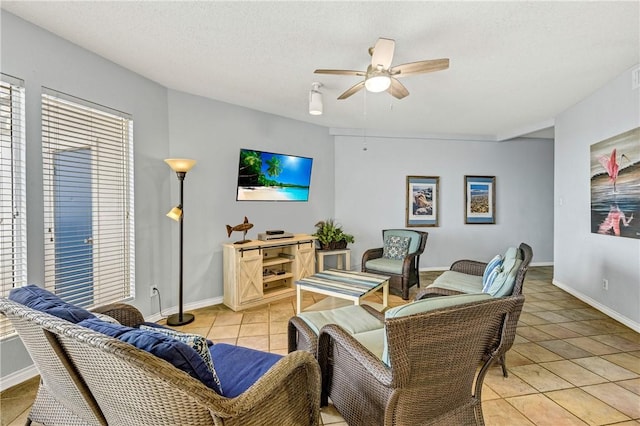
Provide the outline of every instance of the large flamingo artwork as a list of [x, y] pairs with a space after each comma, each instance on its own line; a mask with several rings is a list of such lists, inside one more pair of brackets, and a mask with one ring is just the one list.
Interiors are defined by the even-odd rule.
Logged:
[[[614, 148], [611, 153], [610, 157], [602, 156], [598, 159], [600, 163], [608, 173], [610, 181], [613, 183], [613, 192], [616, 193], [616, 181], [618, 176], [619, 170], [619, 164], [617, 161], [617, 152], [615, 148]], [[628, 159], [623, 153], [620, 159], [624, 158], [628, 160]]]

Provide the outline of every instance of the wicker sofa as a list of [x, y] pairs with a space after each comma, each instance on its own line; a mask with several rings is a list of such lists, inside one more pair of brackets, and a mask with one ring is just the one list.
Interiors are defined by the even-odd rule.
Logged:
[[[439, 296], [444, 296], [479, 293], [483, 291], [483, 276], [488, 263], [474, 260], [463, 259], [453, 262], [449, 270], [443, 273], [430, 285], [417, 293], [415, 300]], [[503, 295], [521, 295], [527, 271], [533, 256], [532, 248], [522, 241], [518, 248], [511, 248], [519, 262], [515, 264], [512, 273], [513, 285], [501, 288]], [[501, 364], [504, 377], [508, 377], [508, 371], [506, 365], [506, 350], [497, 361]]]
[[[272, 424], [315, 425], [319, 424], [320, 374], [317, 362], [310, 354], [301, 351], [289, 354], [278, 361], [244, 393], [232, 398], [222, 396], [193, 377], [164, 360], [124, 342], [4, 298], [0, 302], [0, 311], [10, 319], [40, 372], [41, 381], [37, 396], [29, 415], [30, 421], [51, 425], [104, 425], [108, 424], [145, 425], [257, 425]], [[122, 303], [97, 309], [126, 325], [135, 327], [143, 321], [142, 315], [133, 307]]]
[[[461, 294], [466, 293], [481, 293], [483, 288], [483, 275], [487, 266], [487, 262], [463, 259], [453, 262], [449, 270], [442, 274], [430, 285], [418, 292], [415, 298], [417, 300], [427, 297]], [[515, 277], [512, 288], [505, 295], [518, 295], [522, 293], [522, 288], [529, 265], [533, 257], [533, 252], [531, 247], [527, 244], [522, 242], [517, 249], [511, 249], [516, 251], [516, 256], [520, 261], [513, 272]]]

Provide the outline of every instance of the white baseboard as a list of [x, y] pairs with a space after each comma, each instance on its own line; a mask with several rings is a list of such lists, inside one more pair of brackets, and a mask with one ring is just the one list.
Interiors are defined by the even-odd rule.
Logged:
[[606, 306], [588, 296], [585, 295], [579, 292], [567, 285], [557, 280], [553, 279], [552, 284], [575, 297], [584, 302], [608, 316], [623, 324], [637, 332], [640, 333], [640, 323], [634, 321], [626, 317]]
[[10, 388], [34, 377], [40, 374], [35, 365], [31, 365], [13, 373], [11, 373], [6, 376], [0, 378], [0, 393]]
[[419, 269], [420, 272], [442, 271], [450, 270], [449, 269], [448, 265], [447, 267], [424, 267]]
[[547, 262], [534, 262], [530, 263], [530, 267], [545, 266], [552, 266], [555, 264], [551, 261]]
[[[183, 310], [184, 311], [192, 310], [223, 303], [223, 296], [211, 298], [195, 302], [189, 303], [184, 305]], [[145, 317], [145, 321], [152, 322], [156, 322], [178, 312], [178, 306], [174, 306], [169, 308], [162, 310], [162, 314], [158, 313]]]

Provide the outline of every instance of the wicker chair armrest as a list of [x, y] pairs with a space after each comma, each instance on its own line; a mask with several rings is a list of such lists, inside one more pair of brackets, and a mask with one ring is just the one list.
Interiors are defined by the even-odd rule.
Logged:
[[471, 260], [458, 260], [451, 265], [450, 270], [467, 274], [471, 275], [482, 276], [486, 267], [487, 263]]
[[[273, 395], [290, 390], [289, 395], [295, 390], [298, 394], [295, 399], [309, 400], [309, 418], [319, 418], [320, 408], [320, 369], [318, 363], [310, 353], [303, 351], [295, 351], [280, 359], [275, 365], [247, 390], [235, 398], [218, 401], [212, 409], [219, 417], [237, 417], [254, 410], [259, 413], [258, 407], [268, 407], [272, 405]], [[277, 418], [262, 418], [263, 424], [277, 424]], [[266, 410], [277, 416], [272, 410]], [[288, 409], [282, 406], [283, 411]], [[305, 376], [303, 381], [301, 375]]]
[[419, 300], [434, 297], [445, 296], [463, 294], [465, 293], [458, 291], [449, 289], [434, 287], [428, 287], [419, 291], [414, 298], [414, 302]]
[[364, 304], [360, 305], [363, 309], [376, 318], [383, 323], [385, 318], [384, 313], [377, 310], [371, 306]]
[[288, 352], [292, 352], [298, 350], [304, 350], [312, 354], [315, 358], [317, 355], [317, 345], [318, 337], [311, 327], [301, 318], [297, 316], [289, 318], [288, 327]]
[[366, 250], [363, 254], [362, 261], [362, 267], [364, 268], [365, 263], [369, 260], [375, 259], [377, 258], [381, 258], [383, 254], [383, 247], [378, 247], [380, 248], [374, 248]]
[[404, 259], [403, 262], [403, 275], [408, 275], [412, 265], [415, 261], [415, 258], [420, 256], [420, 253], [416, 252], [408, 254]]
[[329, 360], [330, 348], [332, 341], [347, 353], [354, 360], [350, 364], [353, 368], [354, 374], [361, 374], [360, 372], [365, 371], [373, 377], [385, 387], [391, 387], [393, 380], [392, 370], [351, 335], [339, 326], [334, 324], [328, 324], [321, 329], [319, 338], [318, 349], [318, 361], [323, 372], [327, 370]]
[[507, 352], [512, 347], [516, 334], [517, 324], [521, 313], [525, 298], [525, 296], [521, 294], [522, 295], [510, 296], [506, 297], [505, 299], [513, 300], [514, 308], [508, 313], [503, 325], [498, 346], [494, 348], [492, 355], [495, 356], [500, 356]]
[[107, 315], [115, 319], [122, 324], [131, 327], [137, 327], [144, 322], [144, 317], [138, 309], [130, 305], [123, 303], [113, 303], [94, 308], [91, 312]]

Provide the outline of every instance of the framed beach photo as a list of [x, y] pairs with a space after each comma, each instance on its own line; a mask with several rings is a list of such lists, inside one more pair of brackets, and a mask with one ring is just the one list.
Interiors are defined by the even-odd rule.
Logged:
[[495, 176], [473, 176], [465, 175], [464, 179], [465, 209], [465, 224], [495, 224], [496, 220], [495, 207]]
[[421, 176], [407, 176], [406, 183], [406, 227], [438, 227], [438, 215], [439, 177]]

